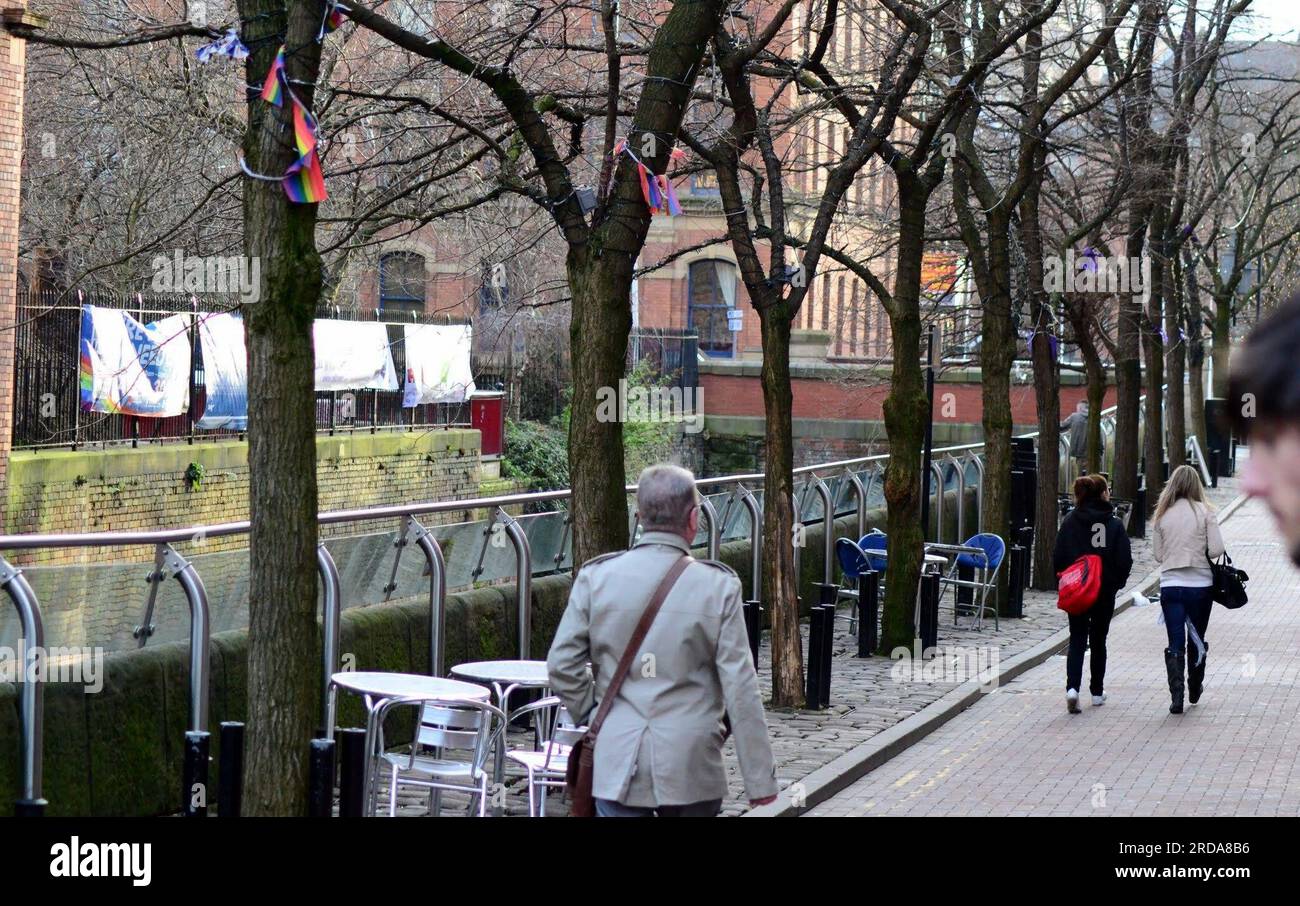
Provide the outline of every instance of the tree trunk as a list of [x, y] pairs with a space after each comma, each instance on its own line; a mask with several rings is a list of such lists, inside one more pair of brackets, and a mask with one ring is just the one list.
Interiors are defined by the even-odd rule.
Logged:
[[[1035, 175], [1030, 182], [1020, 206], [1020, 234], [1026, 262], [1026, 281], [1030, 299], [1030, 315], [1034, 333], [1031, 345], [1038, 427], [1037, 454], [1038, 465], [1032, 578], [1034, 589], [1051, 590], [1057, 587], [1053, 558], [1058, 522], [1060, 410], [1060, 374], [1058, 358], [1051, 351], [1050, 335], [1056, 331], [1049, 299], [1044, 289], [1042, 238], [1039, 225], [1041, 180]], [[1040, 173], [1045, 152], [1041, 148], [1035, 152], [1035, 172]]]
[[[997, 534], [1010, 544], [1011, 465], [1011, 442], [1013, 427], [1010, 405], [1010, 374], [1017, 344], [1011, 318], [1009, 226], [1005, 217], [989, 216], [988, 224], [987, 250], [991, 291], [981, 288], [983, 314], [980, 358], [983, 408], [982, 418], [986, 467], [982, 531]], [[1000, 610], [1009, 605], [1009, 595], [999, 592]], [[1007, 589], [1010, 570], [1001, 571], [1003, 589]]]
[[774, 707], [800, 708], [805, 705], [798, 576], [795, 571], [792, 539], [794, 524], [793, 492], [792, 391], [790, 380], [789, 356], [791, 323], [783, 303], [760, 310], [763, 356], [761, 379], [765, 411], [765, 463], [762, 598], [769, 615], [773, 656], [772, 701]]
[[1169, 343], [1166, 366], [1167, 372], [1166, 414], [1168, 441], [1168, 453], [1171, 471], [1186, 462], [1186, 425], [1184, 384], [1186, 357], [1186, 343], [1180, 336], [1182, 324], [1182, 310], [1180, 284], [1181, 266], [1175, 253], [1167, 262], [1165, 268], [1165, 333]]
[[899, 240], [893, 302], [888, 308], [893, 348], [890, 392], [882, 408], [891, 453], [883, 484], [887, 506], [888, 563], [879, 652], [887, 655], [898, 647], [910, 648], [916, 635], [914, 617], [922, 560], [920, 472], [925, 429], [930, 413], [920, 361], [921, 320], [920, 315], [921, 266], [924, 249], [925, 212], [928, 193], [909, 178], [899, 177]]
[[1164, 344], [1159, 333], [1162, 326], [1165, 300], [1167, 245], [1165, 233], [1168, 216], [1168, 201], [1162, 199], [1154, 208], [1150, 224], [1152, 240], [1151, 269], [1148, 290], [1149, 297], [1142, 340], [1145, 363], [1145, 422], [1143, 438], [1147, 513], [1153, 512], [1157, 498], [1164, 484], [1163, 469], [1165, 450], [1165, 438], [1163, 409], [1165, 401], [1164, 389]]
[[1191, 430], [1199, 441], [1201, 450], [1208, 456], [1204, 401], [1204, 365], [1205, 351], [1203, 337], [1203, 312], [1194, 259], [1189, 251], [1185, 251], [1183, 272], [1187, 302], [1185, 313], [1185, 331], [1187, 340], [1188, 389]]
[[[315, 246], [316, 204], [291, 204], [279, 182], [244, 181], [243, 205], [245, 248], [261, 268], [260, 300], [244, 307], [249, 363], [250, 574], [248, 648], [248, 717], [244, 813], [253, 816], [293, 816], [306, 814], [309, 741], [318, 722], [320, 643], [317, 627], [317, 499], [312, 326], [322, 281], [321, 261]], [[283, 174], [296, 156], [291, 140], [291, 100], [278, 109], [255, 98], [250, 101], [244, 153], [252, 171]], [[319, 5], [315, 2], [288, 2], [287, 44], [300, 50], [288, 56], [287, 71], [302, 102], [310, 107], [319, 64]], [[246, 41], [272, 35], [287, 5], [281, 0], [240, 0], [239, 11], [247, 25]], [[257, 85], [266, 74], [278, 49], [275, 41], [250, 42], [254, 50], [247, 63], [247, 82]]]
[[627, 548], [629, 541], [629, 516], [627, 504], [622, 424], [616, 419], [602, 421], [597, 403], [601, 388], [617, 388], [626, 371], [626, 352], [631, 323], [630, 295], [632, 258], [611, 254], [593, 260], [585, 248], [572, 248], [567, 257], [567, 271], [573, 300], [570, 333], [573, 387], [568, 438], [574, 563], [579, 565], [603, 553]]
[[1214, 398], [1225, 399], [1228, 391], [1228, 372], [1230, 345], [1230, 335], [1232, 311], [1231, 292], [1223, 292], [1214, 294], [1215, 313], [1212, 325], [1211, 354], [1212, 358], [1212, 390]]
[[1064, 309], [1084, 360], [1087, 386], [1086, 392], [1089, 405], [1087, 444], [1087, 469], [1090, 474], [1102, 471], [1104, 460], [1104, 441], [1101, 431], [1101, 414], [1104, 403], [1106, 384], [1105, 366], [1101, 359], [1088, 317], [1085, 303], [1081, 299], [1066, 299]]

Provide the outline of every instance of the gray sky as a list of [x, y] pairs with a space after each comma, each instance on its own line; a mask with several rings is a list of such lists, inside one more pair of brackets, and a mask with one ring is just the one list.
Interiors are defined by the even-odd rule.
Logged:
[[1289, 38], [1293, 40], [1300, 36], [1300, 2], [1296, 0], [1254, 0], [1251, 6], [1251, 17], [1244, 26], [1234, 29], [1239, 37], [1261, 37], [1271, 32], [1277, 38]]

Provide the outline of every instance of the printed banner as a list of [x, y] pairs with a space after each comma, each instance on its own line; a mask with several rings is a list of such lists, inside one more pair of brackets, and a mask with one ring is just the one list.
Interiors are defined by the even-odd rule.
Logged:
[[426, 403], [463, 402], [475, 389], [471, 368], [472, 331], [470, 325], [405, 325], [406, 380], [402, 405], [407, 408]]
[[242, 318], [238, 313], [223, 313], [201, 317], [199, 323], [199, 336], [204, 367], [205, 403], [204, 411], [195, 426], [205, 430], [221, 429], [247, 430], [248, 389], [247, 384], [247, 356]]
[[173, 417], [187, 412], [191, 353], [189, 336], [190, 314], [177, 314], [144, 326], [124, 311], [83, 304], [80, 333], [80, 401], [84, 411], [151, 417]]
[[382, 323], [322, 319], [314, 321], [315, 375], [315, 390], [328, 391], [355, 389], [398, 390], [398, 382], [389, 344], [386, 326]]

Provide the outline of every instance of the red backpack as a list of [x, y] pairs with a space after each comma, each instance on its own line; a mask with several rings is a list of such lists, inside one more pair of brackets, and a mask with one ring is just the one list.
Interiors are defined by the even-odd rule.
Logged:
[[1100, 556], [1095, 554], [1084, 554], [1058, 575], [1058, 608], [1072, 615], [1078, 615], [1087, 611], [1096, 601], [1100, 590], [1102, 563]]

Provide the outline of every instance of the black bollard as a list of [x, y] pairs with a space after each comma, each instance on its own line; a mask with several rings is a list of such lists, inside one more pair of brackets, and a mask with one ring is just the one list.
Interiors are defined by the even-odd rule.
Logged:
[[1010, 617], [1023, 617], [1023, 592], [1025, 576], [1026, 556], [1026, 549], [1018, 544], [1013, 544], [1010, 550], [1008, 561], [1009, 578], [1008, 595], [1008, 602], [1005, 614]]
[[1209, 458], [1209, 468], [1211, 476], [1211, 488], [1218, 488], [1219, 484], [1220, 470], [1220, 451], [1216, 448], [1210, 451]]
[[339, 807], [340, 817], [360, 817], [364, 814], [365, 773], [367, 769], [366, 737], [365, 730], [358, 728], [347, 728], [339, 731], [339, 746], [341, 770], [339, 789]]
[[[969, 616], [973, 614], [975, 609], [974, 600], [974, 587], [957, 585], [955, 599], [955, 616]], [[958, 562], [957, 569], [957, 579], [962, 582], [973, 582], [975, 577], [975, 568]]]
[[333, 812], [334, 781], [335, 773], [335, 741], [327, 738], [317, 738], [310, 741], [310, 761], [308, 817], [331, 817]]
[[1033, 559], [1032, 555], [1034, 531], [1032, 526], [1023, 526], [1016, 531], [1016, 541], [1024, 550], [1020, 586], [1022, 591], [1030, 585], [1032, 579]]
[[14, 816], [19, 818], [28, 817], [43, 817], [48, 803], [46, 799], [22, 799], [15, 802]]
[[807, 657], [805, 689], [806, 707], [814, 709], [820, 708], [821, 696], [820, 686], [822, 675], [821, 662], [824, 650], [822, 637], [824, 622], [824, 609], [819, 606], [811, 608], [809, 618], [808, 651]]
[[879, 574], [873, 570], [865, 570], [860, 573], [859, 580], [858, 633], [858, 657], [871, 657], [878, 643], [877, 633]]
[[833, 656], [834, 633], [836, 610], [835, 606], [823, 604], [821, 608], [823, 612], [823, 648], [821, 664], [820, 701], [820, 706], [824, 708], [829, 707]]
[[757, 669], [761, 637], [762, 617], [762, 608], [760, 602], [756, 600], [744, 602], [744, 614], [746, 627], [751, 654], [755, 669]]
[[1137, 490], [1133, 504], [1133, 508], [1130, 519], [1133, 524], [1133, 530], [1129, 532], [1130, 536], [1140, 538], [1145, 537], [1147, 494], [1147, 489], [1145, 484]]
[[244, 753], [244, 735], [245, 725], [240, 722], [222, 722], [220, 726], [219, 748], [220, 754], [218, 793], [218, 817], [239, 817], [242, 803], [243, 761]]
[[918, 628], [922, 652], [937, 647], [939, 590], [940, 576], [934, 573], [922, 574], [920, 585], [920, 624]]
[[210, 751], [210, 734], [205, 731], [187, 731], [185, 735], [183, 771], [183, 791], [182, 814], [187, 817], [207, 817], [209, 753]]

